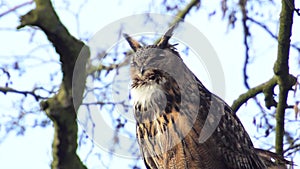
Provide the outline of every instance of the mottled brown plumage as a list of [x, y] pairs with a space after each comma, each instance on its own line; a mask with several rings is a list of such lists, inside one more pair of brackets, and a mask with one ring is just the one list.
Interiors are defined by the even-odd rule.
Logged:
[[162, 37], [160, 42], [156, 45], [142, 46], [126, 34], [124, 36], [134, 51], [131, 62], [131, 72], [132, 86], [131, 93], [134, 105], [134, 113], [137, 123], [137, 139], [147, 168], [158, 168], [167, 169], [171, 168], [184, 169], [262, 169], [267, 168], [263, 161], [258, 155], [255, 150], [249, 136], [237, 116], [233, 113], [231, 108], [221, 99], [207, 90], [194, 74], [185, 65], [173, 45], [169, 45], [168, 41], [172, 35], [173, 27]]

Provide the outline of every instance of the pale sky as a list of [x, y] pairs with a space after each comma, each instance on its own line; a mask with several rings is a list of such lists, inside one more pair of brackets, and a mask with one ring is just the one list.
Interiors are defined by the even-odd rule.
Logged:
[[[219, 8], [219, 3], [202, 1], [200, 10], [196, 11], [192, 9], [191, 13], [186, 17], [186, 21], [193, 25], [207, 38], [214, 48], [219, 58], [225, 77], [225, 97], [222, 98], [230, 105], [241, 94], [246, 91], [243, 82], [243, 76], [242, 71], [244, 60], [244, 50], [241, 24], [237, 21], [236, 26], [234, 30], [228, 29], [226, 20], [221, 20], [221, 12]], [[104, 4], [100, 3], [96, 0], [89, 0], [87, 4], [82, 8], [79, 14], [79, 22], [75, 19], [74, 15], [78, 10], [79, 2], [71, 2], [70, 11], [65, 11], [64, 5], [57, 1], [54, 2], [58, 7], [56, 10], [62, 22], [75, 37], [86, 38], [91, 39], [97, 32], [102, 30], [106, 26], [115, 22], [120, 19], [131, 15], [147, 12], [160, 13], [163, 11], [158, 8], [160, 5], [150, 1], [135, 1], [131, 0], [123, 1], [109, 1]], [[42, 66], [33, 66], [24, 73], [24, 76], [19, 77], [17, 72], [12, 73], [13, 87], [24, 90], [30, 90], [35, 81], [41, 84], [47, 84], [49, 80], [48, 76], [45, 76], [44, 70], [55, 70], [59, 69], [59, 64], [52, 61], [58, 58], [42, 32], [37, 32], [32, 41], [29, 33], [23, 30], [18, 32], [10, 31], [2, 31], [0, 28], [0, 35], [5, 41], [0, 58], [0, 63], [9, 63], [11, 55], [20, 55], [33, 51], [32, 55], [40, 59], [47, 61], [47, 64]], [[0, 144], [0, 168], [15, 169], [48, 169], [52, 159], [51, 150], [51, 146], [54, 132], [52, 127], [42, 128], [33, 128], [28, 127], [24, 136], [17, 136], [13, 133], [9, 134], [7, 138]], [[249, 59], [251, 63], [248, 68], [249, 82], [251, 87], [257, 85], [271, 78], [273, 74], [273, 65], [276, 58], [277, 43], [259, 28], [255, 27], [251, 28], [252, 36], [254, 36], [252, 45], [256, 48], [250, 52], [256, 56]], [[249, 101], [247, 105], [242, 106], [238, 114], [246, 129], [252, 138], [255, 146], [260, 147], [267, 145], [275, 140], [267, 139], [259, 142], [252, 136], [261, 136], [264, 131], [259, 129], [260, 134], [258, 134], [256, 128], [252, 123], [252, 117], [259, 112], [253, 101]], [[199, 62], [196, 63], [197, 59], [188, 57], [183, 59], [187, 65], [208, 88], [211, 88], [211, 83], [204, 68], [199, 68]], [[99, 148], [95, 147], [93, 152], [102, 152], [101, 158], [105, 164], [111, 166], [108, 168], [123, 168], [133, 163], [128, 163], [127, 159], [116, 157], [109, 163], [110, 156]], [[0, 92], [0, 107], [6, 113], [17, 113], [10, 101], [17, 97], [14, 95], [4, 95]], [[0, 27], [13, 28], [18, 25], [18, 16], [13, 13], [1, 18]], [[298, 65], [298, 58], [295, 51], [291, 51], [290, 63], [291, 71], [295, 75], [299, 74]], [[103, 166], [97, 157], [91, 155], [86, 162], [89, 169], [94, 168], [103, 168]], [[87, 141], [88, 143], [81, 146], [78, 152], [82, 160], [84, 160], [92, 145]], [[295, 13], [294, 18], [294, 30], [300, 29], [300, 22], [299, 18]], [[44, 49], [33, 49], [33, 46], [46, 44], [47, 51]], [[17, 11], [19, 15], [28, 12], [30, 8], [27, 7]], [[22, 0], [13, 2], [7, 1], [10, 6], [22, 3]], [[216, 15], [209, 18], [207, 14], [211, 12], [216, 9]], [[293, 38], [300, 37], [299, 32], [293, 31]], [[35, 61], [29, 62], [24, 61], [24, 65], [35, 65]], [[30, 120], [38, 116], [32, 116], [27, 119], [31, 124]], [[60, 75], [56, 75], [55, 81], [59, 81]], [[154, 4], [155, 7], [149, 7], [149, 3]], [[2, 135], [4, 129], [0, 128], [0, 134]], [[0, 13], [8, 9], [0, 9]], [[35, 77], [33, 81], [26, 80]], [[272, 29], [277, 30], [276, 24]], [[31, 28], [24, 29], [32, 32]], [[278, 9], [270, 12], [278, 12]], [[294, 168], [300, 168], [300, 164]], [[279, 17], [277, 13], [274, 17]], [[41, 63], [36, 60], [36, 64]], [[28, 109], [33, 105], [28, 105]], [[25, 57], [20, 56], [21, 60]], [[0, 81], [4, 80], [1, 76]]]

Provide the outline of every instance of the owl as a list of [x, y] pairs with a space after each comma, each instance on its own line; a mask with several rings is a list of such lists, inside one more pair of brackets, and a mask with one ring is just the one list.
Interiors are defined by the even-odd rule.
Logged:
[[264, 162], [255, 149], [250, 138], [239, 119], [233, 112], [231, 108], [221, 99], [209, 91], [184, 63], [176, 49], [176, 45], [169, 44], [169, 40], [173, 33], [175, 26], [173, 26], [164, 34], [159, 42], [154, 45], [142, 46], [135, 40], [128, 35], [124, 34], [125, 38], [134, 52], [131, 57], [130, 69], [131, 85], [131, 94], [133, 102], [133, 110], [136, 121], [136, 136], [146, 167], [150, 169], [242, 169], [263, 169], [267, 168]]

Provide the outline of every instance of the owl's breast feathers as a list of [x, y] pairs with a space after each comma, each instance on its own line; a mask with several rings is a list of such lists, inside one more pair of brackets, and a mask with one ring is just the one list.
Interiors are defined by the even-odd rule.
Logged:
[[[146, 164], [150, 168], [189, 168], [212, 169], [220, 168], [225, 169], [262, 169], [266, 167], [256, 153], [251, 141], [247, 133], [239, 120], [224, 101], [209, 92], [191, 72], [187, 72], [182, 77], [188, 78], [180, 82], [180, 78], [176, 80], [167, 74], [162, 77], [165, 79], [164, 83], [148, 85], [137, 85], [132, 88], [132, 95], [134, 99], [134, 111], [137, 122], [137, 136]], [[218, 117], [208, 113], [211, 111], [222, 111], [219, 122], [209, 138], [203, 142], [199, 142], [200, 133], [209, 132], [210, 128], [202, 128], [207, 120], [212, 126], [218, 121]], [[193, 103], [196, 101], [188, 99], [198, 96], [199, 100], [198, 104]]]

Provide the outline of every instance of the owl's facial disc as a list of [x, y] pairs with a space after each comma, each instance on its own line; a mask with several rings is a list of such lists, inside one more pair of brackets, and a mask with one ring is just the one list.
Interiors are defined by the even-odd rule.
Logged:
[[132, 56], [131, 65], [131, 77], [134, 83], [135, 82], [140, 81], [141, 85], [142, 84], [148, 85], [153, 83], [154, 82], [159, 83], [163, 74], [160, 67], [164, 66], [161, 62], [162, 59], [164, 55], [161, 54], [163, 54], [163, 50], [154, 48], [145, 47], [145, 48], [138, 49], [134, 55]]
[[164, 83], [165, 82], [165, 78], [164, 77], [163, 72], [158, 69], [152, 68], [142, 67], [136, 68], [132, 67], [131, 70], [132, 86], [133, 87], [137, 87], [155, 85], [160, 85]]

